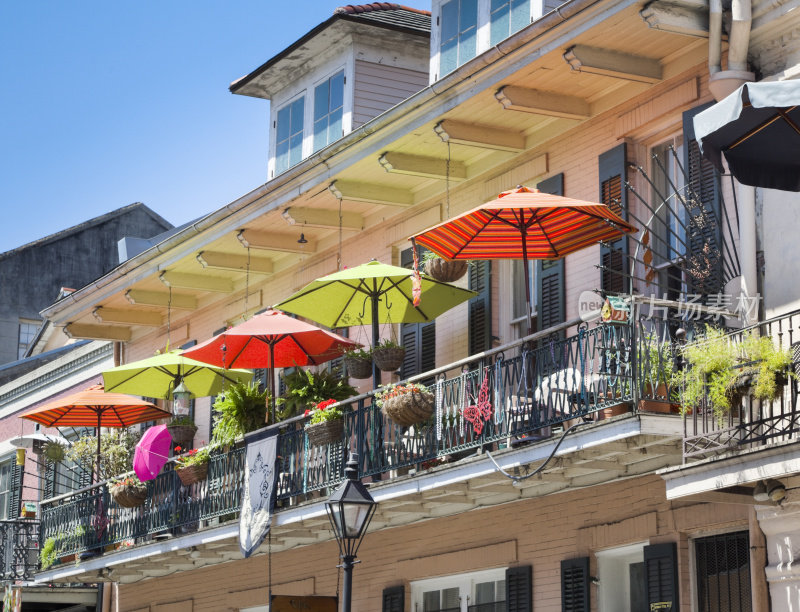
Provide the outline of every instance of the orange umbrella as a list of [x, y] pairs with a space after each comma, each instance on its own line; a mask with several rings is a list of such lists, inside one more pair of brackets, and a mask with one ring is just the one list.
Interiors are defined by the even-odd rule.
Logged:
[[497, 198], [459, 216], [427, 229], [411, 238], [415, 242], [425, 246], [446, 259], [522, 259], [525, 267], [526, 293], [529, 332], [531, 331], [530, 284], [528, 270], [528, 259], [552, 260], [557, 259], [602, 241], [618, 240], [623, 234], [637, 232], [636, 228], [621, 218], [603, 204], [583, 201], [545, 193], [522, 186], [500, 194]]
[[135, 424], [170, 417], [170, 413], [145, 400], [129, 395], [113, 393], [104, 393], [102, 385], [94, 385], [85, 390], [67, 396], [25, 412], [20, 417], [35, 421], [47, 427], [97, 427], [97, 470], [100, 475], [100, 427], [127, 427]]

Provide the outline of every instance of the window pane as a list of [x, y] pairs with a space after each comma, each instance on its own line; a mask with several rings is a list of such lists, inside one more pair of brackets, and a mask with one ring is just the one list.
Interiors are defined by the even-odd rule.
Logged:
[[302, 158], [302, 132], [301, 132], [292, 136], [289, 143], [289, 165], [292, 166], [300, 162]]
[[477, 29], [474, 26], [462, 35], [459, 45], [459, 66], [476, 56], [476, 37]]
[[315, 122], [327, 115], [329, 108], [329, 88], [330, 82], [326, 80], [324, 83], [316, 87], [314, 93], [314, 118]]
[[458, 25], [458, 8], [459, 0], [452, 0], [442, 6], [441, 29], [442, 45], [457, 36], [459, 30]]
[[493, 45], [497, 44], [508, 36], [509, 26], [509, 21], [508, 4], [504, 3], [500, 10], [493, 12], [491, 16], [490, 37], [490, 43]]
[[315, 152], [327, 145], [328, 124], [327, 126], [328, 120], [326, 116], [321, 119], [314, 122], [314, 135], [313, 146]]
[[530, 23], [530, 13], [529, 0], [512, 0], [511, 7], [511, 21], [509, 34], [515, 33]]
[[480, 604], [491, 603], [495, 601], [495, 582], [486, 582], [484, 583], [475, 584], [475, 603]]
[[343, 106], [344, 82], [344, 73], [342, 71], [332, 77], [330, 81], [330, 110], [333, 111]]
[[291, 131], [293, 135], [298, 132], [302, 132], [303, 126], [304, 102], [304, 98], [301, 98], [292, 103], [291, 108]]
[[342, 135], [342, 109], [340, 108], [331, 113], [329, 120], [329, 124], [327, 144], [339, 139]]
[[277, 174], [284, 171], [288, 168], [289, 163], [288, 154], [289, 144], [288, 139], [277, 144], [276, 149], [276, 155], [275, 170]]
[[477, 24], [477, 0], [461, 0], [459, 25], [460, 23], [460, 31], [463, 32], [471, 28], [476, 28]]
[[446, 45], [442, 46], [440, 54], [440, 76], [443, 76], [454, 70], [457, 66], [457, 39], [455, 39]]
[[440, 609], [439, 602], [439, 591], [431, 591], [423, 593], [423, 612], [436, 612]]
[[288, 138], [290, 133], [290, 107], [288, 106], [278, 111], [277, 118], [276, 138], [278, 142], [282, 141]]

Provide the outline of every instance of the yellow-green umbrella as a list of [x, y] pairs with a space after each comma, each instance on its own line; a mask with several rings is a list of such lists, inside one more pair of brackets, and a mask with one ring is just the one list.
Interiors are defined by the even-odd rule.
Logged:
[[146, 397], [171, 398], [172, 392], [181, 381], [193, 396], [200, 397], [215, 395], [221, 392], [223, 385], [230, 385], [238, 382], [247, 383], [253, 378], [250, 370], [224, 369], [191, 359], [176, 351], [172, 351], [148, 358], [119, 366], [102, 373], [106, 391], [123, 392]]

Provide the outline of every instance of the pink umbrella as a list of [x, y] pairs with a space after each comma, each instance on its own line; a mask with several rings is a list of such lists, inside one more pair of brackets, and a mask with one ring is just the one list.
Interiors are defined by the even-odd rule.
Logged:
[[168, 460], [172, 443], [172, 439], [166, 425], [159, 425], [148, 428], [136, 446], [134, 456], [133, 465], [135, 473], [141, 481], [153, 480]]

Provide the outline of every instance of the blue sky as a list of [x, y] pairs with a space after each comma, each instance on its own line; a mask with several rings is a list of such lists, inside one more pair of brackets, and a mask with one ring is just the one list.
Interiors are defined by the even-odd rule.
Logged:
[[[143, 202], [176, 226], [218, 208], [266, 182], [268, 101], [229, 94], [229, 84], [258, 66], [332, 14], [343, 2], [316, 0], [298, 2], [239, 0], [100, 1], [6, 0], [0, 3], [0, 206], [5, 222], [0, 225], [0, 253], [133, 202]], [[410, 0], [404, 5], [429, 9], [429, 0]]]

